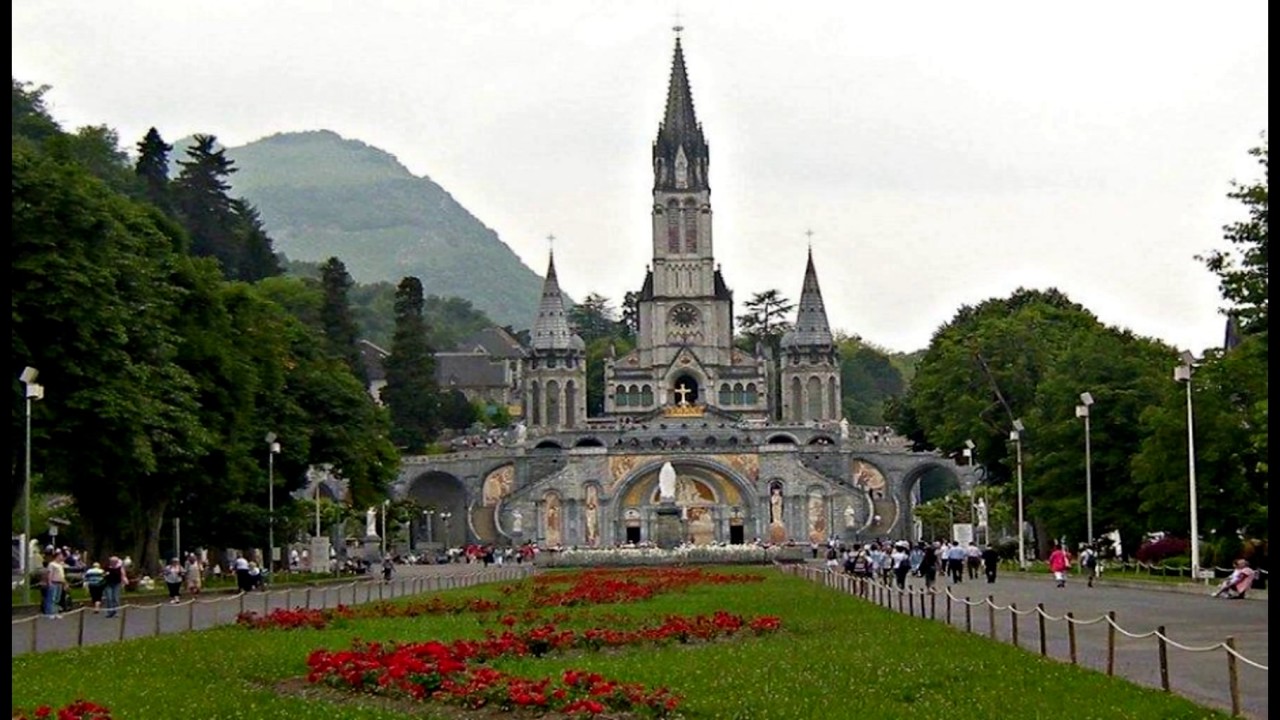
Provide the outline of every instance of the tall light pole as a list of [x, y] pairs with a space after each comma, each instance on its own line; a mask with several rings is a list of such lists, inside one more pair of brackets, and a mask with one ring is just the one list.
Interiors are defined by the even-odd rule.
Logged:
[[269, 524], [268, 555], [266, 563], [269, 572], [274, 561], [274, 457], [282, 450], [274, 432], [268, 432], [264, 438], [268, 445], [269, 479], [268, 499], [269, 503]]
[[1084, 392], [1080, 394], [1081, 404], [1076, 407], [1076, 416], [1084, 419], [1085, 435], [1086, 482], [1087, 542], [1092, 544], [1094, 539], [1093, 532], [1092, 496], [1091, 485], [1091, 457], [1090, 434], [1090, 407], [1094, 402], [1093, 398], [1089, 392]]
[[1025, 430], [1025, 426], [1020, 419], [1014, 419], [1013, 424], [1014, 428], [1010, 433], [1010, 439], [1015, 442], [1016, 454], [1017, 515], [1017, 524], [1018, 560], [1020, 569], [1025, 570], [1026, 566], [1024, 518], [1023, 481], [1023, 469], [1021, 439], [1021, 433]]
[[1200, 578], [1200, 564], [1196, 478], [1194, 443], [1194, 431], [1192, 397], [1192, 374], [1195, 363], [1194, 355], [1185, 351], [1181, 356], [1182, 364], [1174, 368], [1174, 380], [1186, 383], [1187, 416], [1188, 454], [1190, 509], [1190, 533], [1192, 576], [1194, 580]]
[[43, 386], [35, 382], [39, 372], [34, 367], [26, 366], [20, 376], [25, 388], [25, 430], [24, 526], [23, 546], [21, 550], [23, 573], [23, 604], [30, 604], [30, 592], [31, 554], [29, 549], [31, 538], [30, 522], [31, 488], [31, 437], [32, 401], [43, 399]]
[[386, 523], [386, 513], [389, 502], [389, 500], [384, 500], [380, 507], [382, 531], [381, 536], [381, 555], [385, 558], [386, 554], [388, 529]]
[[447, 548], [449, 542], [450, 520], [452, 516], [451, 512], [446, 511], [439, 514], [445, 525], [444, 530], [444, 546]]
[[[970, 439], [966, 439], [965, 444], [964, 455], [968, 458], [971, 471], [974, 475], [974, 479], [967, 492], [971, 511], [973, 503], [972, 499], [975, 493], [975, 489], [977, 482], [979, 482], [976, 471], [976, 444]], [[976, 539], [976, 525], [970, 523], [975, 527], [973, 539]]]
[[432, 530], [432, 519], [435, 513], [435, 509], [422, 510], [426, 520], [426, 530], [427, 538], [426, 540], [429, 547], [433, 543]]

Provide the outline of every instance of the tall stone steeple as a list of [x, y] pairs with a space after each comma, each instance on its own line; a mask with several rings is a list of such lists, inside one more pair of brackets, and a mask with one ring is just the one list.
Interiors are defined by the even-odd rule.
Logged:
[[581, 338], [572, 332], [569, 326], [564, 306], [563, 296], [559, 286], [552, 252], [549, 257], [549, 264], [542, 292], [540, 304], [531, 339], [532, 347], [536, 350], [559, 351], [574, 349], [581, 350], [586, 346]]
[[538, 313], [532, 332], [530, 352], [524, 360], [524, 415], [529, 427], [554, 430], [575, 428], [585, 423], [586, 411], [585, 342], [570, 329], [552, 255], [551, 254]]
[[837, 350], [830, 328], [818, 281], [811, 247], [810, 249], [795, 324], [781, 339], [782, 362], [781, 373], [782, 405], [782, 420], [797, 423], [817, 421], [838, 421], [842, 415], [840, 368]]
[[693, 191], [709, 189], [708, 175], [709, 151], [701, 126], [697, 121], [680, 38], [676, 39], [665, 114], [653, 147], [653, 157], [655, 176], [654, 190]]
[[817, 277], [811, 248], [810, 250], [795, 323], [792, 330], [785, 335], [782, 340], [783, 347], [827, 347], [834, 343]]

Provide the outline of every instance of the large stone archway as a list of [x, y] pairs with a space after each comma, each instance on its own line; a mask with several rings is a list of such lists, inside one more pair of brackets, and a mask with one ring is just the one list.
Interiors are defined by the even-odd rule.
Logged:
[[468, 512], [467, 492], [464, 483], [454, 475], [445, 472], [432, 470], [421, 474], [409, 481], [406, 497], [423, 509], [422, 517], [417, 519], [415, 534], [430, 543], [442, 544], [447, 547], [465, 545], [472, 535]]
[[919, 537], [920, 531], [915, 521], [914, 508], [918, 504], [943, 494], [965, 487], [965, 480], [958, 474], [956, 466], [940, 462], [926, 462], [915, 466], [905, 473], [895, 492], [891, 493], [895, 503], [904, 510], [891, 529], [894, 536], [915, 540], [926, 539]]
[[[754, 525], [756, 499], [753, 483], [725, 465], [703, 458], [671, 458], [677, 477], [675, 503], [681, 510], [682, 535], [685, 541], [695, 544], [729, 543], [736, 544], [745, 542], [750, 528]], [[622, 542], [651, 542], [659, 501], [658, 474], [667, 459], [655, 459], [638, 467], [622, 481], [613, 499], [611, 519], [615, 526], [614, 535]]]

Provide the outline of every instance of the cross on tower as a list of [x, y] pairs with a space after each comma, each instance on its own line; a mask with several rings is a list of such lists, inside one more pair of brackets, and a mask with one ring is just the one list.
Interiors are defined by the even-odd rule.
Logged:
[[546, 239], [548, 240], [549, 248], [553, 253], [554, 250], [554, 244], [555, 238], [554, 234], [549, 234]]
[[680, 21], [680, 13], [678, 7], [675, 12], [675, 24], [672, 29], [676, 33], [677, 39], [684, 28]]
[[812, 237], [814, 233], [811, 229], [805, 230], [805, 234], [807, 237], [810, 251], [812, 247]]

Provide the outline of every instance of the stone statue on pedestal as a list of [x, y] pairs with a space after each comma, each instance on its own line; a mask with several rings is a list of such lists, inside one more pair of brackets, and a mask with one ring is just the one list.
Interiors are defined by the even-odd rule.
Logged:
[[845, 528], [853, 528], [855, 525], [855, 512], [851, 504], [847, 504], [844, 510]]
[[512, 521], [511, 530], [513, 534], [522, 534], [522, 513], [517, 509], [511, 511], [511, 517]]
[[366, 513], [366, 537], [377, 537], [377, 522], [376, 518], [377, 514], [375, 507], [370, 507]]

